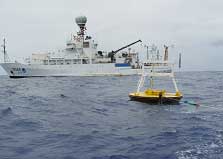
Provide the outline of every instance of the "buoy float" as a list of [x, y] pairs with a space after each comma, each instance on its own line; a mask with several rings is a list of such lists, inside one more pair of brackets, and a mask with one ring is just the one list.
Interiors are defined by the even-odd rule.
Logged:
[[[149, 62], [143, 63], [142, 74], [138, 83], [137, 91], [129, 94], [130, 99], [136, 101], [148, 103], [159, 104], [166, 104], [179, 103], [183, 96], [181, 92], [178, 89], [175, 78], [174, 79], [173, 65], [165, 61], [158, 61], [160, 62], [152, 61], [154, 62]], [[175, 91], [174, 93], [170, 93], [165, 90], [161, 90], [153, 89], [153, 77], [168, 77], [172, 78], [173, 86], [174, 84]], [[141, 91], [141, 89], [144, 85], [146, 78], [149, 78], [150, 82], [150, 88], [145, 90], [146, 91]]]

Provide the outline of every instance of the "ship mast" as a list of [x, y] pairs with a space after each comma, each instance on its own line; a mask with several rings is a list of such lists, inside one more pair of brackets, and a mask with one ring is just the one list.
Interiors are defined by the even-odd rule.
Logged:
[[181, 52], [179, 55], [179, 70], [181, 67]]
[[4, 64], [6, 61], [6, 41], [4, 37], [3, 42], [3, 46], [2, 44], [3, 49], [4, 59]]
[[169, 46], [164, 45], [164, 50], [165, 48], [164, 55], [164, 61], [168, 61], [168, 50]]
[[[80, 17], [76, 17], [75, 20], [77, 25], [79, 26], [80, 30], [77, 34], [78, 34], [80, 41], [82, 45], [82, 47], [81, 52], [83, 56], [84, 52], [84, 37], [86, 29], [86, 27], [87, 17], [83, 16], [78, 16]], [[93, 59], [90, 59], [90, 63], [92, 60]]]
[[6, 41], [4, 37], [3, 41], [3, 45], [0, 46], [3, 47], [4, 63], [11, 61], [10, 60], [7, 54], [6, 47]]
[[78, 18], [77, 16], [75, 20], [77, 25], [79, 26], [80, 30], [78, 33], [78, 35], [81, 39], [82, 44], [84, 41], [84, 37], [86, 29], [86, 27], [87, 17], [83, 16], [79, 16]]
[[144, 45], [144, 47], [146, 48], [146, 52], [147, 62], [149, 59], [149, 46], [148, 45]]

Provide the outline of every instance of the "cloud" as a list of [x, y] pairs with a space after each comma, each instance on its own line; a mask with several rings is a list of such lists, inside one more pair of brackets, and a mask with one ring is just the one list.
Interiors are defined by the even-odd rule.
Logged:
[[213, 42], [210, 44], [215, 47], [223, 47], [223, 40], [217, 40]]

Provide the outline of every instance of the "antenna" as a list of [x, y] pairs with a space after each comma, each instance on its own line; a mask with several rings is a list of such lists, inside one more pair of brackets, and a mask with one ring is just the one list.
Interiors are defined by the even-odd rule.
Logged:
[[78, 18], [77, 16], [75, 20], [77, 25], [79, 26], [80, 30], [79, 35], [83, 37], [84, 37], [85, 32], [86, 28], [85, 26], [87, 21], [87, 17], [83, 16], [79, 16]]
[[147, 60], [149, 60], [149, 45], [147, 45], [145, 44], [144, 46], [146, 49]]
[[159, 51], [160, 50], [157, 50], [157, 58], [158, 62], [160, 58]]
[[168, 52], [169, 47], [174, 48], [176, 46], [172, 45], [169, 45], [171, 46], [164, 45], [164, 61], [168, 61], [168, 55], [169, 57]]
[[6, 61], [6, 41], [4, 37], [3, 42], [3, 46], [2, 44], [3, 49], [4, 59], [4, 64]]
[[169, 46], [164, 45], [164, 61], [168, 61], [168, 50]]
[[181, 53], [179, 53], [179, 70], [181, 67]]
[[3, 45], [1, 45], [3, 48], [4, 59], [4, 63], [8, 62], [9, 60], [9, 58], [7, 54], [6, 47], [6, 41], [4, 37], [3, 41]]

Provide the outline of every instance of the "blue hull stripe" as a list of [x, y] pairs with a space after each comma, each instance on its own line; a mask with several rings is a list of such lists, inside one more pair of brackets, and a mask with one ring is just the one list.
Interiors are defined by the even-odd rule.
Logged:
[[128, 63], [117, 63], [116, 62], [115, 67], [130, 67], [130, 64]]

